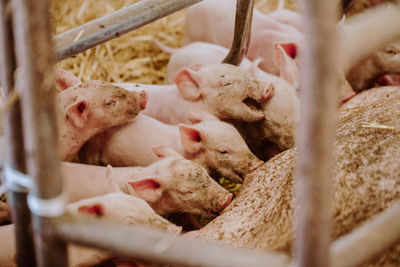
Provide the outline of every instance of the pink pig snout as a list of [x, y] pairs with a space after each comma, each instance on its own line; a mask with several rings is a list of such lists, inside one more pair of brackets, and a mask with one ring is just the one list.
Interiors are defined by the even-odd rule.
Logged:
[[148, 99], [148, 95], [145, 91], [143, 97], [144, 98], [142, 98], [140, 106], [143, 111], [145, 108], [146, 108]]
[[260, 160], [257, 160], [253, 162], [253, 163], [249, 168], [249, 172], [251, 172], [255, 170], [264, 164], [264, 162]]
[[220, 203], [218, 207], [217, 206], [218, 211], [221, 211], [227, 207], [230, 203], [232, 199], [233, 195], [232, 193], [229, 193], [225, 199]]

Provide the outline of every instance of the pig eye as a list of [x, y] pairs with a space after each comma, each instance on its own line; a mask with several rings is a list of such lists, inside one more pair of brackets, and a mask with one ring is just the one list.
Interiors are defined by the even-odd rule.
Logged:
[[116, 101], [114, 100], [108, 100], [110, 101], [106, 101], [105, 105], [106, 103], [106, 106], [111, 107], [115, 105], [116, 103]]
[[218, 147], [218, 152], [220, 155], [224, 155], [229, 154], [229, 153], [228, 149], [224, 148], [225, 147], [220, 147], [219, 149]]
[[397, 54], [399, 51], [393, 47], [389, 47], [387, 48], [386, 49], [386, 53], [393, 55]]

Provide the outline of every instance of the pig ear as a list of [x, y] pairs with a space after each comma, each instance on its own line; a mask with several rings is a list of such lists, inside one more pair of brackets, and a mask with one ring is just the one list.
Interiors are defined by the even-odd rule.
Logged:
[[192, 127], [185, 125], [181, 124], [179, 125], [180, 139], [182, 144], [185, 150], [189, 153], [196, 153], [201, 149], [202, 141], [200, 131]]
[[72, 104], [67, 107], [67, 111], [66, 112], [68, 117], [76, 127], [83, 128], [87, 120], [88, 115], [89, 111], [88, 102], [85, 100], [78, 100]]
[[104, 216], [104, 208], [102, 204], [100, 203], [95, 203], [97, 204], [83, 205], [78, 207], [78, 212], [81, 212], [98, 216]]
[[81, 84], [82, 83], [75, 75], [68, 71], [61, 69], [57, 69], [55, 70], [57, 85], [62, 89], [60, 90], [64, 90], [70, 87]]
[[178, 89], [183, 96], [186, 100], [195, 101], [199, 99], [200, 97], [200, 93], [199, 86], [195, 79], [196, 75], [195, 76], [195, 71], [189, 68], [184, 68], [177, 74], [174, 80]]
[[274, 43], [274, 58], [275, 64], [279, 67], [280, 71], [280, 76], [286, 80], [290, 83], [296, 88], [298, 88], [300, 84], [300, 75], [298, 67], [296, 63], [297, 53], [298, 53], [296, 43]]
[[159, 146], [157, 147], [153, 147], [152, 149], [155, 154], [156, 155], [160, 158], [172, 157], [177, 157], [184, 158], [178, 152], [171, 148], [166, 146]]
[[112, 173], [113, 175], [113, 170], [111, 165], [107, 165], [106, 170], [106, 178], [108, 183], [112, 190], [112, 192], [117, 193], [122, 192], [121, 190], [113, 178]]
[[157, 177], [153, 177], [155, 178], [147, 178], [136, 181], [128, 182], [127, 185], [128, 190], [132, 195], [136, 195], [141, 198], [147, 202], [153, 203], [158, 201], [161, 199], [162, 195], [162, 191], [160, 188], [161, 186], [159, 182], [156, 181]]
[[246, 72], [253, 76], [253, 77], [258, 78], [259, 78], [259, 65], [263, 60], [263, 58], [259, 57], [258, 56], [246, 70]]

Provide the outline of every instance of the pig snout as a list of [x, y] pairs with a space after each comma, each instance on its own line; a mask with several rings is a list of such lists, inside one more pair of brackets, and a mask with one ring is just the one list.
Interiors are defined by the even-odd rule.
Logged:
[[136, 116], [140, 111], [145, 109], [147, 104], [148, 98], [148, 96], [146, 92], [144, 91], [140, 92], [140, 93], [131, 91], [133, 92], [129, 92], [129, 97], [127, 113], [130, 115]]
[[264, 164], [264, 162], [258, 159], [254, 160], [251, 164], [249, 168], [249, 172], [251, 172], [257, 169]]
[[182, 228], [181, 226], [177, 226], [172, 224], [173, 225], [170, 225], [167, 229], [168, 232], [179, 234], [182, 232]]
[[267, 85], [262, 84], [256, 88], [250, 87], [248, 93], [248, 97], [252, 98], [257, 101], [260, 105], [264, 105], [267, 100], [271, 98], [274, 94], [275, 88], [274, 84], [270, 83], [266, 84]]
[[231, 193], [229, 193], [220, 203], [217, 208], [220, 212], [223, 210], [230, 204], [233, 197], [233, 194]]

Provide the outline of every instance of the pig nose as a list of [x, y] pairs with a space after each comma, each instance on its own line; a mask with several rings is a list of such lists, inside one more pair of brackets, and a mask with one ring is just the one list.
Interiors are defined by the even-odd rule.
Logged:
[[227, 207], [230, 203], [232, 199], [233, 195], [232, 193], [229, 193], [227, 196], [218, 207], [218, 210], [221, 211]]
[[146, 108], [148, 97], [147, 93], [144, 91], [141, 92], [144, 93], [141, 103], [140, 108], [141, 106], [142, 111], [143, 110]]
[[264, 162], [260, 160], [257, 160], [253, 162], [253, 163], [249, 168], [249, 172], [251, 172], [255, 170], [260, 167], [260, 166], [264, 164]]
[[168, 227], [169, 232], [179, 234], [182, 232], [182, 227], [180, 226], [173, 225]]
[[263, 92], [262, 95], [262, 100], [267, 100], [271, 98], [274, 94], [275, 88], [274, 84], [270, 82], [266, 87]]
[[341, 99], [341, 102], [344, 103], [346, 102], [355, 96], [357, 94], [354, 92], [349, 93], [346, 97], [345, 97]]

